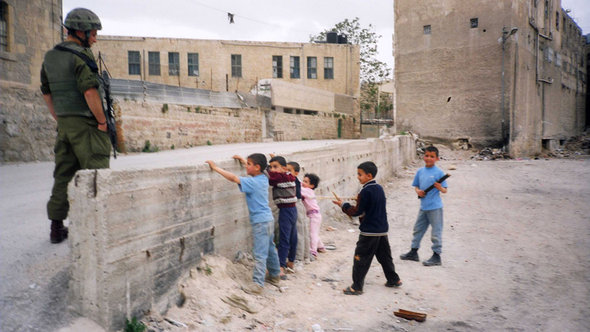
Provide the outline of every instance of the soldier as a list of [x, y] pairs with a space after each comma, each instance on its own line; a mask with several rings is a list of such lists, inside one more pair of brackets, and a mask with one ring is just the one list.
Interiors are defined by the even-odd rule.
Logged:
[[87, 57], [97, 66], [90, 48], [96, 42], [97, 30], [101, 30], [101, 23], [97, 15], [88, 9], [76, 8], [68, 13], [64, 25], [67, 29], [67, 39], [46, 53], [41, 71], [41, 90], [45, 101], [52, 116], [57, 122], [57, 136], [54, 149], [55, 155], [54, 183], [50, 199], [47, 205], [48, 216], [51, 221], [50, 243], [60, 243], [68, 237], [68, 228], [64, 226], [63, 220], [67, 218], [69, 207], [67, 188], [69, 182], [77, 171], [81, 169], [109, 168], [111, 146], [107, 132], [107, 125], [99, 90], [100, 86], [97, 74], [80, 54]]

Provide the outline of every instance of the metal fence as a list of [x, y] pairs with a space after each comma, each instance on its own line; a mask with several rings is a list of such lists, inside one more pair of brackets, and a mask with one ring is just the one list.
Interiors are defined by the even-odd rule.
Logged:
[[236, 93], [226, 92], [218, 92], [207, 90], [181, 87], [161, 84], [135, 80], [115, 79], [111, 79], [111, 90], [113, 95], [116, 96], [133, 100], [148, 101], [175, 104], [182, 104], [204, 106], [230, 108], [240, 108], [248, 106], [241, 101]]

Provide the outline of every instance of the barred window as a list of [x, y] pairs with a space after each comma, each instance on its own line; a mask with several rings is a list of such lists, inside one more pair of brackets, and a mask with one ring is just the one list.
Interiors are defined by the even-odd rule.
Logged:
[[310, 79], [317, 79], [317, 57], [307, 57], [307, 78]]
[[300, 78], [300, 57], [298, 56], [291, 56], [290, 59], [290, 78], [294, 78], [296, 79]]
[[332, 57], [324, 57], [324, 79], [334, 79], [334, 58]]
[[478, 26], [478, 18], [471, 18], [470, 21], [470, 28], [477, 28]]
[[177, 52], [170, 52], [168, 53], [169, 71], [169, 75], [172, 76], [179, 76], [179, 53]]
[[431, 34], [431, 25], [424, 25], [423, 28], [423, 32], [426, 36], [427, 33], [428, 35]]
[[8, 39], [8, 5], [5, 1], [1, 1], [0, 4], [0, 51], [4, 51], [6, 52], [11, 50], [9, 50]]
[[188, 76], [199, 76], [199, 57], [198, 53], [188, 53], [187, 55], [188, 69]]
[[283, 78], [283, 67], [282, 56], [273, 56], [272, 59], [273, 74], [273, 78]]
[[241, 55], [239, 54], [232, 54], [231, 57], [231, 69], [232, 77], [242, 77], [242, 66]]
[[128, 51], [128, 67], [129, 75], [140, 75], [141, 73], [140, 56], [140, 52], [138, 51]]
[[158, 52], [148, 52], [149, 73], [149, 75], [152, 75], [157, 76], [161, 75], [160, 68], [160, 53]]

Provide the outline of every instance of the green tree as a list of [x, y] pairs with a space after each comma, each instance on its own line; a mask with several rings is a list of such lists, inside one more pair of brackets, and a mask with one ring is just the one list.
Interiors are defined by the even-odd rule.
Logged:
[[376, 57], [378, 52], [377, 47], [377, 42], [382, 36], [373, 31], [375, 29], [370, 23], [368, 28], [361, 27], [358, 16], [352, 20], [347, 19], [338, 23], [332, 28], [320, 33], [316, 36], [310, 36], [310, 42], [316, 41], [325, 40], [328, 32], [336, 32], [340, 34], [346, 35], [349, 43], [359, 45], [360, 47], [360, 79], [362, 83], [371, 82], [378, 82], [383, 81], [389, 78], [391, 71], [384, 62], [377, 60]]
[[360, 106], [362, 111], [380, 114], [389, 111], [392, 106], [390, 102], [381, 103], [378, 92], [378, 83], [386, 81], [390, 77], [391, 71], [384, 62], [380, 61], [376, 58], [378, 52], [377, 45], [378, 41], [382, 36], [374, 32], [374, 28], [370, 23], [367, 28], [361, 26], [358, 16], [352, 20], [347, 19], [338, 23], [332, 28], [324, 31], [315, 36], [310, 35], [310, 41], [315, 41], [326, 40], [327, 32], [336, 32], [340, 34], [346, 35], [349, 43], [359, 45], [360, 61], [360, 81], [361, 87]]

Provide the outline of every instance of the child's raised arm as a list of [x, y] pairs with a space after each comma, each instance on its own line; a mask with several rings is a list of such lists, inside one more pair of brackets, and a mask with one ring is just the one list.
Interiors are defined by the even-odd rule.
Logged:
[[242, 157], [238, 155], [235, 155], [234, 154], [233, 159], [238, 160], [244, 167], [247, 163], [247, 161]]
[[224, 177], [228, 180], [235, 183], [240, 184], [241, 182], [238, 176], [217, 166], [213, 161], [209, 160], [205, 163], [209, 164], [210, 168]]

